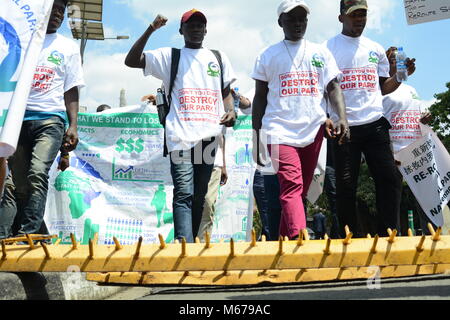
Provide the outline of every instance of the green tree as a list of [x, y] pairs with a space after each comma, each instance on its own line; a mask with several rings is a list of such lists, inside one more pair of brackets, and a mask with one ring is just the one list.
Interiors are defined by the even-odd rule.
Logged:
[[450, 150], [450, 82], [446, 84], [447, 89], [449, 89], [445, 92], [436, 94], [434, 97], [438, 100], [429, 109], [432, 116], [432, 120], [431, 125], [447, 149]]

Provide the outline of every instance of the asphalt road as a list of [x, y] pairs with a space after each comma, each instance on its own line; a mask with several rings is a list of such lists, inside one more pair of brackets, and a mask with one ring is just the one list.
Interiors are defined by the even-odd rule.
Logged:
[[378, 283], [363, 281], [352, 281], [275, 285], [265, 285], [240, 287], [133, 287], [109, 299], [117, 300], [166, 300], [175, 301], [188, 300], [193, 301], [227, 300], [231, 302], [241, 302], [247, 300], [297, 300], [301, 301], [312, 300], [419, 300], [450, 300], [450, 275], [439, 275], [435, 276], [427, 276], [390, 279], [383, 279]]

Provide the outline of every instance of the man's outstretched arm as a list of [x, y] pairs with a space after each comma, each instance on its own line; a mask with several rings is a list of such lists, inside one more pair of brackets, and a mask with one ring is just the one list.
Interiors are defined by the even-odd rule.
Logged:
[[151, 36], [153, 32], [165, 25], [168, 19], [163, 16], [158, 14], [154, 21], [149, 26], [143, 34], [135, 43], [130, 50], [126, 57], [125, 61], [125, 65], [132, 68], [138, 68], [145, 69], [145, 57], [143, 54], [144, 49], [150, 36]]

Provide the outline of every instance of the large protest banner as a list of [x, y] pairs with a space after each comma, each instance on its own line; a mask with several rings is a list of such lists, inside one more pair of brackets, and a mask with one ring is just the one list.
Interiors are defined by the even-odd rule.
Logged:
[[45, 36], [50, 12], [54, 0], [0, 0], [0, 157], [7, 157], [13, 154], [16, 148], [27, 100], [31, 86], [35, 69]]
[[[80, 113], [78, 119], [80, 142], [76, 150], [70, 154], [70, 168], [62, 172], [57, 170], [57, 158], [50, 172], [49, 187], [45, 216], [45, 220], [50, 232], [59, 236], [63, 243], [70, 243], [70, 233], [75, 233], [77, 241], [86, 244], [97, 232], [99, 244], [112, 244], [115, 236], [122, 244], [134, 244], [141, 235], [145, 243], [156, 243], [160, 233], [168, 243], [174, 239], [172, 204], [173, 194], [173, 186], [170, 171], [169, 159], [163, 157], [163, 129], [159, 122], [156, 110], [151, 106], [143, 105], [122, 108], [94, 114]], [[251, 231], [253, 202], [252, 183], [254, 169], [251, 157], [251, 117], [240, 116], [235, 127], [227, 133], [226, 157], [229, 179], [225, 186], [220, 188], [212, 236], [212, 241], [223, 239], [246, 240]]]
[[450, 198], [450, 155], [435, 133], [426, 127], [421, 125], [421, 129], [424, 134], [422, 138], [416, 141], [396, 154], [396, 158], [401, 162], [400, 170], [405, 180], [424, 211], [433, 223], [437, 226], [443, 226], [444, 222], [443, 212], [443, 208], [448, 202]]
[[404, 0], [404, 5], [408, 24], [410, 25], [428, 22], [450, 18], [450, 0]]

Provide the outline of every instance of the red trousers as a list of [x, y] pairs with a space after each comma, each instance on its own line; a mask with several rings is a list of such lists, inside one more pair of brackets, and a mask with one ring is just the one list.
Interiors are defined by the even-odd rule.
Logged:
[[292, 239], [299, 235], [300, 230], [306, 229], [306, 219], [303, 201], [306, 197], [309, 187], [313, 178], [314, 171], [317, 165], [319, 155], [324, 135], [323, 125], [319, 130], [313, 143], [305, 147], [296, 147], [285, 145], [269, 145], [268, 147], [274, 168], [278, 169], [277, 174], [280, 186], [280, 202], [282, 210], [280, 224], [280, 235], [284, 237], [286, 236]]

